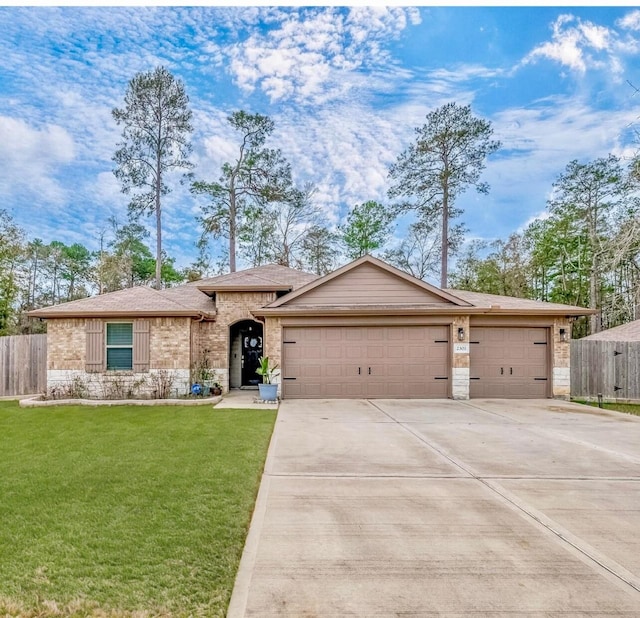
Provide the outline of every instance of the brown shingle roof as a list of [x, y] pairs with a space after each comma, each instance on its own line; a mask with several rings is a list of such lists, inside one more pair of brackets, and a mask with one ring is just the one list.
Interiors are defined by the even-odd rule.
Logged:
[[205, 314], [215, 314], [215, 304], [212, 298], [192, 285], [186, 284], [162, 290], [160, 293], [173, 301], [177, 302], [189, 308]]
[[470, 303], [476, 307], [483, 308], [498, 307], [502, 309], [525, 310], [532, 310], [532, 312], [548, 311], [553, 312], [562, 311], [566, 311], [567, 315], [584, 315], [592, 312], [591, 310], [580, 307], [558, 303], [553, 303], [513, 297], [475, 292], [453, 289], [447, 289], [448, 292]]
[[297, 289], [318, 278], [317, 275], [275, 264], [270, 264], [193, 282], [188, 284], [208, 291], [230, 289], [244, 289], [248, 291], [256, 288], [267, 289]]
[[158, 291], [152, 288], [140, 286], [47, 307], [29, 312], [29, 316], [49, 318], [96, 316], [176, 315], [213, 317], [215, 313], [214, 301], [200, 287], [209, 291], [231, 289], [249, 291], [253, 288], [275, 290], [296, 289], [316, 278], [316, 275], [278, 265], [272, 264], [224, 275]]
[[198, 310], [166, 294], [166, 291], [158, 291], [148, 287], [140, 286], [73, 301], [31, 311], [29, 315], [36, 317], [64, 317], [102, 315], [200, 315]]
[[623, 342], [640, 341], [640, 320], [636, 320], [631, 322], [593, 334], [583, 338], [582, 340], [597, 340]]

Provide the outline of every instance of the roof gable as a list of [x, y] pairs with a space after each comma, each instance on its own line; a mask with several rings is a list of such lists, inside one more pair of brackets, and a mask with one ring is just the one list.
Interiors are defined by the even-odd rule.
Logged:
[[367, 255], [323, 277], [318, 279], [270, 304], [269, 308], [285, 306], [310, 307], [344, 307], [384, 305], [391, 306], [421, 305], [426, 306], [468, 306], [468, 303], [423, 281], [417, 279], [371, 256]]
[[275, 264], [268, 264], [257, 267], [225, 274], [216, 277], [205, 279], [188, 284], [196, 287], [203, 292], [225, 291], [287, 291], [297, 289], [318, 278], [316, 275], [295, 269]]

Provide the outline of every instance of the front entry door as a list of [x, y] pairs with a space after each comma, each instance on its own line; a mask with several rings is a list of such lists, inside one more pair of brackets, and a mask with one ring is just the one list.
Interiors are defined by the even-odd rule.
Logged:
[[242, 351], [241, 365], [242, 371], [242, 386], [258, 385], [263, 379], [255, 372], [259, 365], [259, 359], [263, 354], [263, 339], [261, 335], [257, 333], [255, 329], [247, 329], [241, 331]]

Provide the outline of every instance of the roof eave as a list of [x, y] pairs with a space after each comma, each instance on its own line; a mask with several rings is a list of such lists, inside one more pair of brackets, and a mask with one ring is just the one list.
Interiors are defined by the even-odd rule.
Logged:
[[215, 319], [215, 314], [193, 310], [175, 311], [155, 311], [149, 310], [139, 311], [78, 311], [56, 312], [48, 311], [34, 310], [27, 313], [27, 316], [46, 319], [75, 318], [118, 318], [141, 317], [188, 317], [201, 318], [211, 320]]
[[216, 292], [282, 292], [280, 291], [288, 292], [292, 290], [292, 286], [283, 284], [281, 285], [275, 284], [273, 285], [254, 285], [250, 286], [246, 285], [233, 285], [211, 286], [196, 286], [198, 290], [205, 293]]
[[560, 309], [520, 309], [448, 306], [440, 307], [395, 307], [383, 308], [361, 307], [357, 308], [349, 307], [312, 308], [270, 307], [253, 310], [252, 315], [257, 316], [273, 317], [296, 316], [331, 316], [348, 314], [353, 316], [376, 315], [494, 315], [507, 316], [511, 315], [522, 316], [554, 316], [577, 317], [594, 313], [594, 310], [587, 309], [576, 311], [574, 307], [568, 310]]

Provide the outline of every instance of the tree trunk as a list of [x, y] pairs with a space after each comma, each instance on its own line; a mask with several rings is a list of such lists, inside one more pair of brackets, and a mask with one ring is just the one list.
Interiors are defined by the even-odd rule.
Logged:
[[[591, 266], [589, 276], [589, 309], [597, 309], [598, 301], [598, 284], [599, 276], [597, 246], [597, 232], [596, 228], [597, 222], [597, 207], [592, 207], [589, 213], [589, 230], [592, 256], [591, 261]], [[600, 331], [600, 322], [598, 314], [594, 314], [590, 316], [590, 335]]]
[[160, 154], [158, 151], [157, 162], [157, 169], [155, 195], [156, 227], [157, 234], [156, 243], [156, 268], [155, 279], [156, 277], [155, 287], [157, 290], [161, 290], [161, 270], [162, 264], [161, 260], [162, 242], [161, 217], [161, 203], [160, 199], [161, 187]]
[[448, 205], [448, 188], [445, 180], [445, 184], [443, 188], [443, 202], [442, 206], [443, 210], [442, 217], [442, 230], [441, 265], [441, 277], [440, 288], [447, 288], [448, 276], [448, 222], [449, 218]]
[[235, 178], [232, 176], [229, 183], [229, 272], [236, 273], [236, 193]]
[[235, 189], [232, 183], [231, 187], [229, 207], [229, 264], [230, 272], [236, 272], [236, 212]]

